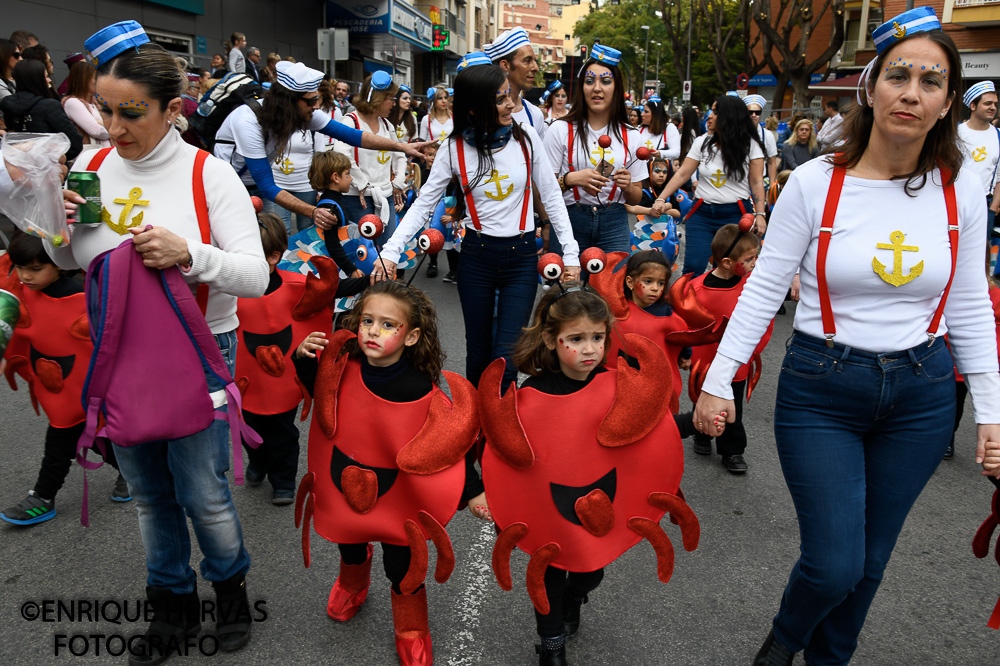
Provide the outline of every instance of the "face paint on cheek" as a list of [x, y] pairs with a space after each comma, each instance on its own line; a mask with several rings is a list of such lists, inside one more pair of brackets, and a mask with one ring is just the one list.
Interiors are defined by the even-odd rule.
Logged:
[[743, 263], [738, 263], [733, 266], [733, 273], [738, 276], [744, 276], [747, 274], [747, 270]]
[[148, 112], [149, 106], [147, 102], [140, 100], [138, 101], [130, 99], [128, 103], [121, 103], [118, 105], [121, 110], [126, 111], [130, 111], [143, 117]]

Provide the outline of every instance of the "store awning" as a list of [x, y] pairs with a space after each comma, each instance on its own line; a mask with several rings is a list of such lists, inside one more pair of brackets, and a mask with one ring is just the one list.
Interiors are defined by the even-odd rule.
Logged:
[[861, 72], [841, 78], [828, 80], [825, 82], [811, 84], [809, 88], [809, 92], [816, 95], [832, 95], [856, 90], [861, 77]]

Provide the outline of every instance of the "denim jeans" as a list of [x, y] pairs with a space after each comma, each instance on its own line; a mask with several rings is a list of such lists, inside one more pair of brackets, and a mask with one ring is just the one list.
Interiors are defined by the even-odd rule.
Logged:
[[[567, 207], [574, 237], [578, 244], [581, 253], [589, 247], [596, 246], [607, 252], [618, 251], [628, 252], [632, 249], [628, 215], [623, 204], [609, 204], [603, 207], [586, 205], [577, 203]], [[549, 247], [552, 252], [562, 255], [562, 247], [553, 229], [550, 234]]]
[[[290, 236], [312, 225], [313, 221], [309, 217], [293, 212], [274, 202], [268, 200], [264, 200], [264, 211], [276, 214], [281, 218], [288, 234]], [[285, 190], [287, 193], [310, 205], [315, 205], [317, 200], [317, 193], [313, 191], [294, 192]], [[291, 224], [294, 217], [295, 225]]]
[[877, 354], [839, 345], [829, 348], [823, 340], [797, 333], [792, 336], [779, 378], [774, 421], [775, 437], [781, 465], [796, 510], [800, 533], [800, 557], [791, 572], [773, 627], [776, 638], [793, 651], [805, 650], [805, 660], [812, 666], [847, 664], [857, 646], [857, 639], [907, 514], [942, 458], [954, 426], [955, 394], [952, 358], [942, 338], [901, 352]]
[[[340, 204], [350, 221], [356, 224], [365, 214], [376, 214], [372, 197], [365, 196], [366, 208], [361, 207], [359, 196], [346, 194], [340, 199]], [[378, 238], [374, 240], [376, 247], [380, 250], [395, 231], [397, 224], [397, 216], [394, 208], [392, 205], [392, 197], [389, 195], [388, 200], [390, 208], [389, 218], [382, 235]]]
[[504, 391], [516, 379], [517, 371], [512, 362], [513, 349], [524, 327], [528, 325], [538, 285], [536, 244], [534, 234], [528, 232], [522, 237], [501, 238], [478, 234], [469, 228], [462, 243], [457, 275], [458, 289], [466, 331], [466, 378], [477, 387], [482, 373], [493, 360], [504, 356], [506, 363], [503, 384]]
[[[181, 594], [194, 590], [196, 576], [190, 565], [191, 547], [187, 521], [189, 517], [204, 558], [200, 566], [202, 577], [209, 581], [224, 581], [249, 569], [251, 559], [244, 546], [240, 521], [234, 506], [226, 474], [230, 466], [228, 421], [216, 419], [207, 429], [181, 439], [147, 443], [131, 447], [114, 447], [121, 471], [126, 480], [137, 507], [148, 572], [147, 584]], [[230, 370], [234, 371], [237, 337], [234, 331], [214, 336]], [[209, 392], [225, 388], [213, 376], [208, 375]]]
[[717, 231], [726, 224], [737, 224], [745, 211], [750, 213], [753, 209], [750, 200], [744, 200], [740, 208], [740, 203], [710, 204], [703, 201], [687, 219], [685, 223], [686, 236], [685, 241], [683, 274], [692, 273], [695, 278], [705, 272], [708, 264], [712, 257], [711, 244]]

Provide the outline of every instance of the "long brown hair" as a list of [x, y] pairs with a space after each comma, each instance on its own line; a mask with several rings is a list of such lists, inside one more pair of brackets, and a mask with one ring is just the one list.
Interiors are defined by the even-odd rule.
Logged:
[[73, 64], [70, 69], [67, 84], [67, 91], [66, 95], [78, 98], [89, 103], [93, 103], [93, 96], [90, 90], [90, 84], [96, 74], [96, 68], [88, 62], [84, 61], [80, 61]]
[[[403, 308], [407, 316], [407, 324], [412, 328], [419, 328], [421, 333], [419, 339], [414, 345], [405, 347], [404, 355], [412, 367], [428, 377], [437, 385], [440, 381], [440, 375], [446, 356], [440, 344], [435, 306], [423, 291], [394, 280], [384, 280], [366, 289], [343, 320], [343, 327], [357, 334], [363, 308], [367, 299], [375, 295], [384, 295], [395, 299]], [[355, 339], [348, 342], [344, 347], [353, 359], [359, 359], [363, 353]]]
[[[544, 337], [557, 338], [562, 326], [583, 316], [592, 321], [606, 324], [606, 333], [610, 335], [613, 320], [609, 306], [596, 292], [582, 288], [579, 282], [569, 282], [551, 288], [540, 300], [534, 312], [530, 326], [524, 329], [513, 353], [513, 361], [518, 370], [530, 375], [539, 375], [541, 370], [560, 371], [560, 365], [556, 351], [547, 348]], [[606, 352], [601, 361], [602, 367], [606, 360]]]
[[[870, 77], [877, 77], [892, 52], [899, 44], [912, 39], [926, 39], [939, 45], [946, 54], [948, 61], [947, 91], [952, 98], [952, 103], [945, 117], [938, 120], [926, 136], [915, 169], [909, 173], [892, 176], [906, 179], [905, 191], [910, 196], [926, 184], [927, 174], [940, 165], [950, 170], [952, 182], [957, 175], [964, 161], [957, 142], [957, 127], [960, 119], [963, 84], [961, 58], [953, 41], [947, 33], [937, 30], [929, 32], [916, 33], [896, 41], [880, 55], [875, 60], [869, 80], [874, 89], [874, 80]], [[868, 87], [861, 92], [862, 104], [854, 106], [846, 116], [842, 126], [844, 142], [833, 159], [834, 165], [850, 169], [859, 163], [867, 149], [874, 124], [874, 110], [869, 104]]]
[[[577, 74], [573, 95], [572, 106], [569, 113], [556, 120], [574, 124], [578, 141], [584, 154], [589, 150], [586, 144], [588, 108], [584, 97], [583, 88], [586, 75], [587, 67], [593, 63], [608, 68], [612, 74], [615, 88], [611, 104], [608, 125], [608, 134], [621, 137], [628, 122], [628, 112], [625, 102], [625, 92], [623, 80], [619, 68], [592, 59], [587, 61]], [[626, 148], [626, 161], [628, 161], [629, 148]]]

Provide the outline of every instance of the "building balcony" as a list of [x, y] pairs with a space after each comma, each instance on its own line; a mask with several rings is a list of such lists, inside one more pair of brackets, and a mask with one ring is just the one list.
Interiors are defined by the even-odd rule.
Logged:
[[1000, 26], [1000, 0], [946, 0], [943, 15], [944, 22], [968, 26]]

